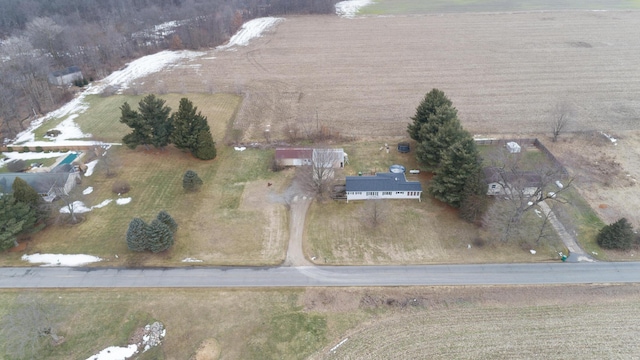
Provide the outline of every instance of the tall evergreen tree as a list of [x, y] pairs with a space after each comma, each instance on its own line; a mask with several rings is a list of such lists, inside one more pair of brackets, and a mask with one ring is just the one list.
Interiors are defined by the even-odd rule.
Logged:
[[457, 208], [461, 206], [465, 196], [465, 186], [467, 186], [469, 177], [474, 176], [480, 171], [481, 165], [478, 152], [472, 137], [466, 137], [452, 146], [443, 156], [439, 167], [436, 174], [432, 179], [429, 190], [434, 197]]
[[459, 217], [471, 223], [479, 223], [488, 207], [489, 203], [487, 195], [487, 184], [484, 177], [484, 173], [480, 165], [475, 173], [471, 173], [467, 178], [463, 193], [463, 198], [460, 205]]
[[214, 159], [217, 155], [217, 151], [211, 134], [208, 129], [204, 129], [199, 132], [197, 139], [197, 148], [195, 149], [194, 156], [202, 160], [209, 160]]
[[454, 108], [447, 106], [442, 106], [437, 108], [435, 113], [430, 115], [428, 123], [423, 124], [419, 133], [422, 140], [417, 144], [416, 151], [416, 157], [419, 162], [432, 168], [436, 168], [439, 166], [443, 153], [462, 138], [470, 136], [462, 127], [457, 117], [457, 112]]
[[12, 185], [12, 189], [15, 200], [28, 204], [33, 207], [37, 208], [42, 200], [41, 196], [37, 192], [36, 190], [31, 187], [28, 183], [18, 176], [14, 181]]
[[183, 188], [185, 191], [192, 192], [197, 191], [203, 183], [203, 182], [199, 177], [197, 173], [191, 170], [187, 170], [184, 175], [183, 178]]
[[452, 103], [446, 96], [443, 91], [434, 88], [430, 92], [426, 94], [424, 98], [416, 109], [416, 114], [412, 117], [413, 123], [409, 123], [407, 130], [411, 138], [417, 141], [422, 141], [419, 133], [422, 125], [429, 121], [429, 116], [435, 113], [437, 108], [443, 106], [451, 107]]
[[6, 194], [0, 197], [0, 252], [17, 245], [17, 236], [33, 230], [36, 222], [36, 215], [35, 210], [31, 208], [28, 204], [21, 202], [15, 200], [12, 194]]
[[152, 129], [148, 123], [147, 124], [137, 111], [133, 110], [129, 104], [126, 102], [120, 107], [121, 113], [120, 122], [130, 127], [133, 131], [123, 137], [123, 143], [131, 149], [135, 149], [139, 145], [143, 145], [147, 146], [151, 143]]
[[154, 219], [151, 223], [147, 229], [147, 236], [149, 240], [149, 245], [147, 249], [155, 253], [164, 251], [168, 249], [173, 245], [174, 241], [174, 236], [168, 226], [158, 219]]
[[148, 225], [142, 219], [138, 218], [134, 218], [130, 223], [127, 231], [126, 238], [127, 245], [130, 250], [135, 251], [143, 251], [147, 250], [148, 245], [148, 241], [147, 237], [148, 233]]
[[172, 143], [179, 149], [191, 151], [192, 153], [196, 151], [198, 143], [198, 136], [201, 130], [205, 130], [210, 131], [210, 130], [207, 120], [197, 109], [190, 100], [186, 98], [182, 98], [177, 112], [172, 114], [172, 121], [174, 128], [171, 137]]
[[170, 143], [170, 137], [172, 130], [171, 118], [169, 116], [172, 109], [165, 105], [165, 100], [158, 98], [153, 94], [149, 94], [142, 99], [139, 104], [139, 112], [141, 117], [148, 126], [150, 126], [152, 130], [152, 134], [150, 144], [157, 148], [162, 148], [166, 146]]
[[157, 216], [157, 219], [163, 223], [169, 228], [171, 232], [175, 233], [177, 231], [178, 225], [174, 219], [164, 210], [161, 210]]
[[126, 101], [121, 107], [121, 116], [120, 121], [133, 129], [132, 133], [126, 135], [123, 139], [123, 143], [128, 147], [133, 149], [139, 145], [152, 145], [157, 148], [162, 148], [170, 143], [170, 137], [172, 130], [171, 118], [169, 116], [171, 109], [165, 105], [165, 101], [150, 94], [143, 98], [139, 103], [139, 111], [132, 110], [130, 106]]

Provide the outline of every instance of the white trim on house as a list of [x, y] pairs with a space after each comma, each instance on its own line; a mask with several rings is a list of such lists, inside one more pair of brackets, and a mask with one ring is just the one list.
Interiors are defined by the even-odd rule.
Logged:
[[421, 196], [422, 190], [420, 182], [412, 181], [407, 181], [405, 175], [401, 173], [378, 173], [374, 176], [346, 176], [346, 190], [347, 202], [351, 200], [397, 199], [416, 199], [421, 201]]

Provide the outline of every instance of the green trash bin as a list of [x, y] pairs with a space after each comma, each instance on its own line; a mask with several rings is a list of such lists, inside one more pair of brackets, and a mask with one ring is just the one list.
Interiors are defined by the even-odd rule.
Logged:
[[561, 260], [564, 262], [566, 261], [567, 257], [567, 255], [562, 254], [561, 256]]

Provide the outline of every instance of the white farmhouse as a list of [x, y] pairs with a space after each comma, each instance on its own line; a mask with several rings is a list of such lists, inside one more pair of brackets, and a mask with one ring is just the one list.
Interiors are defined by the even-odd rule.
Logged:
[[378, 173], [374, 176], [346, 176], [346, 193], [347, 201], [352, 200], [389, 199], [414, 199], [421, 200], [422, 187], [420, 182], [416, 181], [407, 181], [404, 173]]

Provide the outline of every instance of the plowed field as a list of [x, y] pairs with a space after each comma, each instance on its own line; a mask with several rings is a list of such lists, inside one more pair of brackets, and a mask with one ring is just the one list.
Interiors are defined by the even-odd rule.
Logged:
[[290, 17], [262, 37], [234, 51], [211, 51], [211, 56], [200, 58], [201, 67], [188, 66], [157, 77], [169, 77], [170, 91], [181, 91], [187, 83], [190, 90], [243, 92], [246, 96], [244, 108], [235, 126], [245, 130], [245, 139], [261, 140], [266, 126], [270, 125], [272, 137], [283, 137], [285, 125], [296, 123], [301, 132], [325, 126], [344, 134], [360, 137], [405, 136], [406, 124], [424, 94], [434, 87], [444, 90], [458, 109], [464, 126], [475, 134], [549, 132], [550, 111], [558, 102], [569, 102], [577, 111], [572, 130], [622, 131], [636, 128], [640, 112], [640, 70], [637, 59], [640, 49], [640, 11], [542, 11], [536, 12], [444, 14], [434, 15], [370, 17], [347, 19], [331, 16], [310, 16]]

